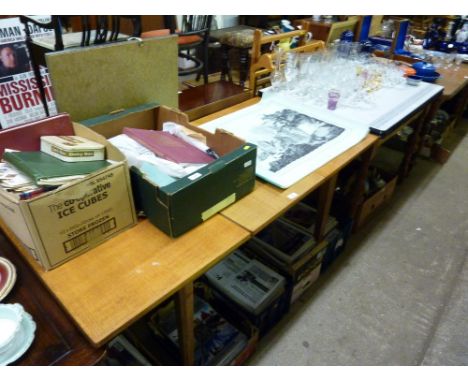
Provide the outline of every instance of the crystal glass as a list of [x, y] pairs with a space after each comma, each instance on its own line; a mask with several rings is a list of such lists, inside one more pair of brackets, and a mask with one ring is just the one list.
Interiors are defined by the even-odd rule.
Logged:
[[284, 69], [281, 65], [283, 57], [284, 50], [276, 45], [275, 49], [273, 59], [274, 68], [270, 75], [270, 80], [273, 90], [274, 91], [278, 92], [284, 87], [285, 81]]
[[332, 89], [328, 91], [328, 102], [327, 106], [328, 110], [335, 110], [337, 106], [338, 101], [340, 97], [340, 93], [339, 90], [335, 89]]
[[463, 62], [463, 58], [461, 54], [456, 54], [455, 59], [454, 61], [455, 65], [454, 71], [458, 71], [460, 68], [461, 63]]

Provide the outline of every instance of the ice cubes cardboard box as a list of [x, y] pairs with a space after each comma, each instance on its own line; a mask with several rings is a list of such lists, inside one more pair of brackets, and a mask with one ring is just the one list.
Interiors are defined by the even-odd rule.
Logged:
[[108, 138], [121, 134], [124, 127], [161, 130], [163, 122], [170, 121], [175, 122], [205, 136], [207, 140], [207, 145], [220, 155], [220, 158], [196, 171], [168, 185], [161, 187], [152, 183], [135, 167], [130, 168], [134, 198], [138, 209], [142, 210], [152, 223], [171, 237], [177, 237], [206, 220], [224, 208], [235, 202], [253, 190], [255, 182], [256, 146], [245, 142], [232, 134], [221, 130], [211, 133], [190, 124], [187, 115], [175, 109], [151, 103], [128, 109], [120, 113], [93, 118], [80, 122]]
[[[131, 227], [137, 222], [130, 183], [128, 167], [123, 155], [104, 138], [90, 129], [72, 122], [68, 114], [63, 113], [57, 116], [51, 117], [16, 128], [3, 130], [0, 134], [0, 146], [2, 155], [4, 147], [22, 150], [39, 150], [41, 132], [49, 131], [48, 125], [62, 126], [78, 135], [104, 144], [106, 148], [106, 158], [114, 161], [111, 165], [100, 171], [92, 173], [85, 177], [28, 200], [21, 201], [10, 193], [0, 189], [0, 217], [23, 244], [31, 255], [47, 270], [51, 269], [63, 263]], [[29, 136], [24, 140], [18, 136], [18, 131], [23, 136]], [[11, 139], [16, 134], [17, 139]]]

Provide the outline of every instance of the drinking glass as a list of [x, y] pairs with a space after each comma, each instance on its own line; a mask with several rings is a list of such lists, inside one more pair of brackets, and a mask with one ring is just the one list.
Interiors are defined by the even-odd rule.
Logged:
[[336, 89], [330, 89], [328, 92], [328, 102], [327, 106], [328, 110], [335, 110], [337, 106], [338, 101], [340, 97], [340, 91]]
[[456, 54], [455, 59], [455, 66], [454, 71], [458, 71], [460, 68], [460, 66], [463, 60], [463, 58], [461, 54]]

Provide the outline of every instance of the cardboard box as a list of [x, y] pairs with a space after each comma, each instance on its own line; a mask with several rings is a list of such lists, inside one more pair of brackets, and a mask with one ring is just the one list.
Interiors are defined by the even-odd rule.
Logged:
[[[137, 221], [133, 201], [128, 168], [125, 159], [119, 151], [107, 142], [105, 138], [85, 127], [74, 123], [73, 127], [75, 134], [101, 143], [106, 146], [106, 158], [116, 162], [101, 171], [95, 172], [82, 179], [73, 182], [28, 200], [21, 201], [14, 195], [0, 188], [0, 217], [10, 228], [44, 269], [49, 270], [81, 254], [134, 225]], [[2, 138], [0, 134], [0, 147]]]
[[385, 186], [380, 189], [375, 193], [371, 196], [366, 199], [362, 204], [357, 214], [356, 222], [354, 227], [356, 230], [362, 227], [371, 215], [377, 210], [384, 204], [390, 200], [393, 194], [398, 180], [398, 176], [393, 176], [389, 174], [383, 173], [387, 182]]
[[118, 114], [108, 115], [86, 120], [80, 122], [108, 138], [121, 134], [124, 127], [161, 130], [163, 122], [173, 121], [206, 136], [208, 146], [212, 148], [219, 154], [220, 158], [191, 174], [163, 187], [153, 184], [136, 168], [131, 167], [132, 179], [132, 185], [137, 208], [142, 210], [153, 224], [171, 237], [178, 237], [244, 196], [253, 190], [255, 182], [256, 146], [245, 142], [230, 133], [218, 130], [213, 134], [190, 124], [186, 115], [177, 110], [155, 104], [148, 104], [132, 108]]
[[251, 239], [251, 244], [264, 248], [262, 251], [268, 254], [268, 257], [272, 257], [273, 262], [282, 266], [286, 266], [295, 262], [301, 258], [306, 256], [310, 251], [314, 249], [316, 245], [316, 241], [313, 234], [302, 228], [289, 222], [285, 219], [279, 218], [265, 228]]
[[336, 227], [325, 236], [325, 241], [326, 239], [328, 243], [327, 250], [323, 258], [322, 264], [321, 273], [324, 273], [328, 268], [343, 252], [346, 247], [347, 242], [350, 236], [353, 224], [353, 220], [349, 218], [341, 221], [337, 227]]
[[314, 268], [309, 270], [307, 273], [303, 274], [303, 278], [298, 281], [292, 285], [290, 304], [291, 305], [317, 280], [320, 275], [320, 272], [322, 264], [321, 262], [315, 264]]
[[281, 261], [272, 252], [270, 247], [264, 245], [261, 241], [255, 240], [250, 240], [241, 247], [242, 251], [249, 255], [261, 261], [282, 275], [286, 277], [287, 281], [286, 294], [287, 298], [287, 309], [319, 278], [323, 260], [329, 248], [329, 243], [325, 240], [315, 246], [303, 256], [292, 263], [288, 264]]

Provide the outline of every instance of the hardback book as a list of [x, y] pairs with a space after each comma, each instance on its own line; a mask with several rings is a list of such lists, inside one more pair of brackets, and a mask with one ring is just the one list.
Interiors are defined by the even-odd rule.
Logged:
[[73, 180], [82, 178], [91, 173], [104, 168], [111, 164], [105, 160], [85, 162], [65, 162], [41, 151], [23, 152], [5, 152], [3, 155], [3, 160], [14, 166], [21, 172], [32, 179], [39, 185], [60, 185]]
[[73, 135], [74, 133], [73, 125], [69, 115], [65, 113], [62, 113], [57, 115], [36, 121], [23, 124], [19, 126], [3, 129], [0, 130], [0, 157], [6, 148], [21, 151], [40, 151], [40, 137], [44, 135]]
[[93, 161], [98, 160], [103, 160], [105, 157], [105, 147], [101, 144], [83, 137], [73, 135], [73, 136], [68, 135], [66, 136], [41, 136], [41, 151], [67, 162]]
[[158, 157], [178, 163], [191, 163], [204, 164], [210, 163], [216, 159], [195, 147], [176, 136], [168, 132], [162, 131], [141, 129], [125, 127], [122, 132], [153, 152]]

